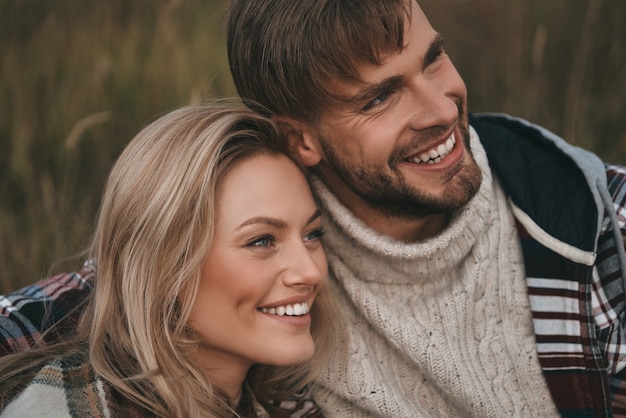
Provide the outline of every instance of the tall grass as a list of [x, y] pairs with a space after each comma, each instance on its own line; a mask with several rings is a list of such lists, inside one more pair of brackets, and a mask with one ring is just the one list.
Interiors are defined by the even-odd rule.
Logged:
[[[69, 258], [88, 246], [105, 176], [122, 148], [142, 126], [170, 109], [205, 98], [235, 95], [228, 70], [223, 31], [224, 0], [109, 0], [101, 2], [15, 0], [0, 3], [0, 282], [1, 294], [57, 271], [77, 269], [81, 257]], [[468, 84], [471, 111], [502, 111], [529, 118], [559, 133], [573, 143], [590, 148], [611, 161], [626, 163], [626, 35], [625, 30], [626, 2], [618, 0], [423, 0], [422, 5], [436, 28], [446, 36], [446, 48]]]
[[614, 162], [626, 164], [626, 2], [617, 0], [422, 0], [422, 6], [435, 28], [444, 34], [447, 49], [468, 87], [470, 110], [475, 111], [505, 112], [524, 117], [556, 132], [572, 143], [593, 150], [605, 159]]
[[[230, 96], [234, 94], [225, 54], [222, 25], [225, 3], [216, 1], [110, 0], [99, 2], [86, 2], [75, 0], [57, 0], [51, 2], [27, 1], [0, 2], [0, 49], [2, 56], [0, 94], [0, 291], [5, 292], [49, 274], [57, 261], [76, 254], [88, 246], [104, 180], [113, 162], [123, 147], [140, 128], [159, 115], [178, 106], [207, 97]], [[55, 266], [57, 270], [76, 269], [80, 264], [76, 258]]]

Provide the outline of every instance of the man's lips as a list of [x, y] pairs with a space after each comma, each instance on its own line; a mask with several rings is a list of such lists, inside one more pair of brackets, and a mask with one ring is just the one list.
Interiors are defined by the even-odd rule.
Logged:
[[418, 164], [433, 164], [441, 162], [454, 148], [456, 144], [457, 140], [454, 130], [451, 135], [444, 141], [432, 148], [426, 151], [421, 152], [410, 157], [406, 159], [406, 161]]

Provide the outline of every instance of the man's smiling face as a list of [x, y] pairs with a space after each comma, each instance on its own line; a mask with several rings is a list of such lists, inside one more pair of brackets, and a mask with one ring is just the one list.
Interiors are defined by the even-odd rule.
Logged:
[[334, 80], [333, 87], [345, 98], [342, 103], [323, 113], [313, 135], [320, 151], [320, 173], [328, 186], [348, 208], [357, 214], [377, 212], [380, 216], [410, 220], [432, 215], [448, 214], [466, 204], [477, 191], [481, 181], [481, 174], [469, 150], [469, 131], [466, 108], [467, 94], [464, 83], [443, 48], [443, 38], [434, 30], [417, 4], [413, 2], [411, 17], [405, 25], [405, 45], [401, 52], [384, 57], [382, 66], [363, 64], [359, 67], [361, 82]]

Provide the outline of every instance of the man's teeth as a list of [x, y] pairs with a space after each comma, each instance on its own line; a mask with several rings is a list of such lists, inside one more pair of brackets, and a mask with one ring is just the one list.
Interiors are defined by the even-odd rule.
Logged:
[[298, 303], [275, 307], [269, 308], [260, 308], [259, 310], [265, 313], [281, 316], [299, 316], [307, 314], [309, 311], [308, 303]]
[[453, 149], [456, 143], [456, 139], [454, 133], [447, 139], [447, 141], [443, 144], [441, 144], [427, 152], [419, 154], [419, 155], [411, 160], [412, 162], [420, 164], [424, 163], [431, 164], [439, 162]]

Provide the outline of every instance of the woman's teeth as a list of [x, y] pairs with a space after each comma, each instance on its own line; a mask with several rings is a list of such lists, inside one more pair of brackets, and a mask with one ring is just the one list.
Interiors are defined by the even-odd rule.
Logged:
[[308, 303], [299, 303], [269, 308], [260, 308], [259, 311], [266, 313], [281, 316], [299, 316], [307, 314], [309, 311]]
[[441, 144], [427, 152], [419, 154], [418, 156], [411, 159], [412, 162], [420, 164], [426, 163], [431, 164], [439, 162], [453, 149], [456, 143], [456, 139], [454, 133], [447, 139], [447, 141], [443, 144]]

